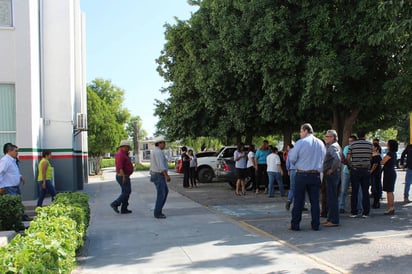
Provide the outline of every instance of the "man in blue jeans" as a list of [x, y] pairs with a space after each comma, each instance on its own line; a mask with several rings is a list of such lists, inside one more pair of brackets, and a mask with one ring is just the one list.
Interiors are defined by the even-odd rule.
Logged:
[[311, 218], [312, 216], [311, 226], [313, 230], [319, 230], [320, 220], [320, 213], [319, 196], [321, 183], [320, 174], [323, 168], [323, 162], [326, 151], [324, 143], [313, 135], [313, 127], [308, 123], [304, 123], [300, 129], [300, 140], [296, 142], [294, 149], [290, 151], [288, 156], [290, 163], [294, 165], [296, 169], [295, 186], [295, 194], [292, 212], [292, 219], [288, 230], [300, 230], [300, 223], [302, 216], [302, 210], [304, 206], [305, 197], [305, 193], [307, 190], [311, 206]]
[[[130, 142], [127, 140], [122, 140], [119, 146], [119, 150], [116, 154], [115, 162], [116, 166], [116, 179], [121, 189], [121, 193], [117, 199], [110, 204], [112, 208], [116, 213], [127, 214], [133, 213], [128, 208], [129, 203], [128, 203], [131, 192], [131, 185], [130, 176], [133, 172], [134, 168], [129, 156], [129, 152], [131, 148]], [[118, 207], [121, 206], [121, 209], [119, 213]]]
[[167, 182], [170, 182], [170, 177], [168, 174], [168, 169], [167, 160], [162, 150], [164, 150], [166, 145], [165, 140], [163, 136], [155, 137], [155, 148], [151, 155], [150, 176], [150, 181], [153, 182], [156, 188], [157, 194], [154, 210], [154, 217], [158, 219], [165, 219], [167, 215], [164, 215], [162, 211], [167, 199], [168, 194], [169, 190], [168, 189]]

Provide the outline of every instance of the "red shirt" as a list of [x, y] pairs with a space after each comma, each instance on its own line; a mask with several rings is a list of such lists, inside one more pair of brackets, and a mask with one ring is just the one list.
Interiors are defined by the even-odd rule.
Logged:
[[115, 157], [116, 173], [119, 174], [120, 174], [120, 169], [123, 169], [125, 175], [130, 175], [132, 174], [134, 169], [133, 166], [133, 165], [129, 157], [127, 152], [126, 152], [121, 149], [119, 149]]

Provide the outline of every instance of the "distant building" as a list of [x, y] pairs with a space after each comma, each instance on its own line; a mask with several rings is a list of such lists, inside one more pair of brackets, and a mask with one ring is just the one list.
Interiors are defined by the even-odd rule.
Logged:
[[80, 0], [0, 0], [0, 144], [11, 142], [19, 146], [20, 166], [27, 183], [22, 188], [23, 200], [35, 199], [39, 194], [35, 183], [38, 159], [43, 149], [52, 150], [56, 190], [61, 191], [75, 191], [83, 188], [83, 183], [87, 182], [87, 144], [86, 119], [87, 107], [85, 69], [85, 18], [80, 9]]

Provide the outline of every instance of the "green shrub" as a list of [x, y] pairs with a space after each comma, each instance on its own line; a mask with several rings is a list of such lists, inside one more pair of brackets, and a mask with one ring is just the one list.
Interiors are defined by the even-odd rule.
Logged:
[[25, 236], [18, 234], [7, 246], [0, 248], [0, 273], [71, 273], [75, 266], [75, 259], [76, 251], [83, 245], [83, 241], [90, 218], [90, 210], [88, 202], [89, 198], [85, 193], [59, 193], [56, 197], [55, 201], [49, 206], [35, 209], [38, 214], [30, 224], [29, 228], [25, 230]]
[[0, 195], [0, 231], [13, 230], [18, 231], [22, 226], [22, 216], [24, 212], [24, 207], [20, 195], [15, 196], [13, 195]]
[[90, 222], [90, 216], [89, 197], [87, 194], [79, 192], [62, 192], [58, 194], [55, 197], [53, 204], [58, 204], [68, 206], [77, 206], [81, 208], [84, 212], [84, 216], [80, 218], [85, 218], [79, 221], [84, 222], [86, 231], [88, 227]]
[[101, 168], [114, 167], [115, 165], [115, 159], [113, 158], [109, 158], [105, 159], [102, 159], [101, 164]]

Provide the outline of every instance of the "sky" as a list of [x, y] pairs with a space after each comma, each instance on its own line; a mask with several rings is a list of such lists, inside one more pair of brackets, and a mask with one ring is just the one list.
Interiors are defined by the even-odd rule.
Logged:
[[159, 57], [165, 43], [164, 35], [165, 29], [163, 24], [168, 23], [172, 25], [176, 23], [175, 17], [181, 20], [188, 20], [192, 13], [196, 11], [196, 7], [190, 6], [186, 0], [81, 0], [81, 10], [86, 14], [86, 72], [87, 84], [98, 77], [107, 80], [111, 80], [112, 84], [124, 90], [125, 94], [123, 107], [128, 109], [132, 116], [140, 116], [142, 120], [142, 128], [147, 131], [148, 137], [152, 137], [156, 130], [156, 124], [159, 118], [154, 116], [155, 99], [165, 100], [168, 95], [160, 92], [161, 88], [167, 86], [156, 70], [157, 66], [155, 60]]

